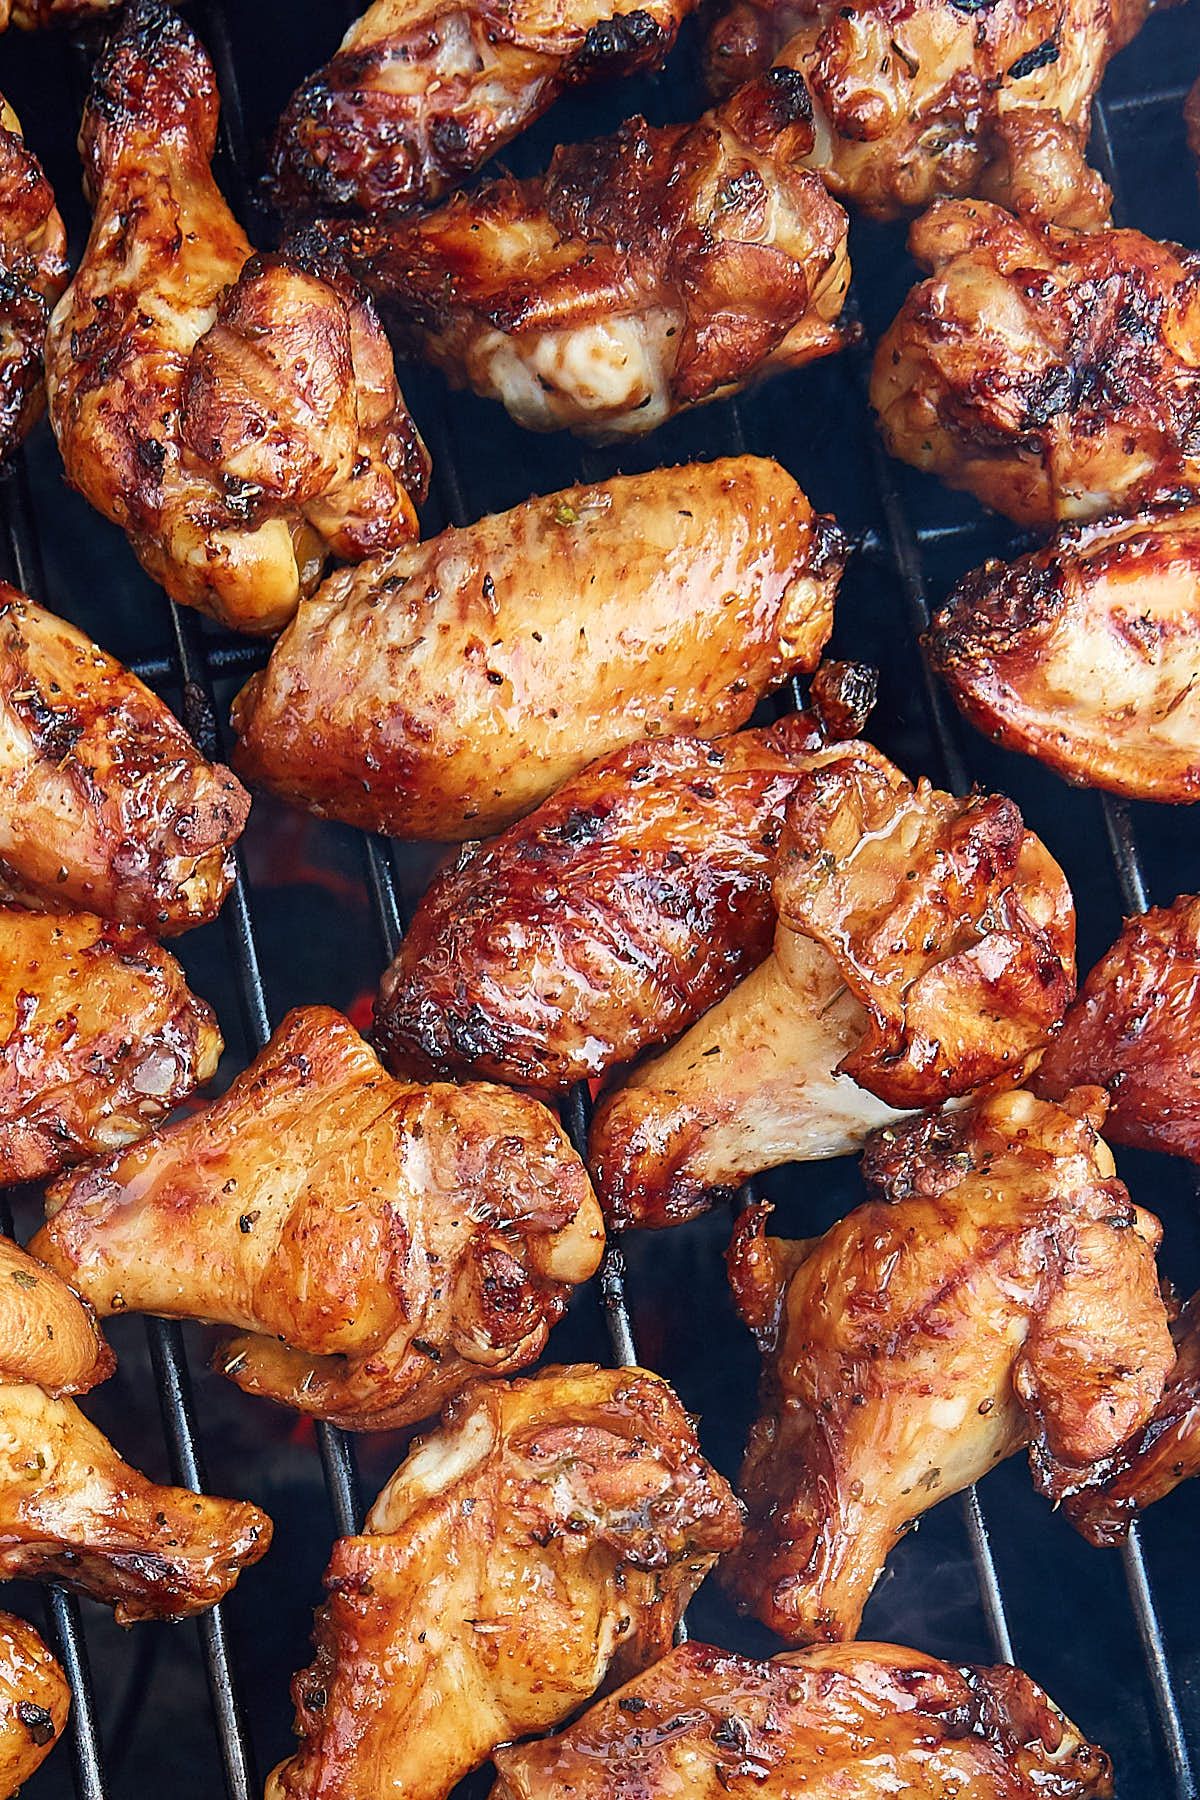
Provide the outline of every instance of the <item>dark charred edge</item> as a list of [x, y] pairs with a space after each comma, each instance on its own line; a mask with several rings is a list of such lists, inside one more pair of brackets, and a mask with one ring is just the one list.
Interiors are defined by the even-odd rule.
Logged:
[[813, 512], [810, 524], [809, 573], [818, 581], [840, 582], [848, 562], [851, 549], [850, 541], [832, 515]]
[[877, 668], [870, 664], [835, 659], [823, 661], [810, 679], [810, 700], [825, 740], [832, 742], [854, 739], [861, 735], [877, 702], [880, 675]]
[[196, 105], [217, 107], [217, 91], [213, 68], [205, 50], [178, 13], [162, 0], [134, 0], [96, 64], [84, 121], [84, 132], [98, 121], [113, 125], [154, 122], [163, 127], [184, 120]]
[[580, 50], [564, 63], [561, 73], [563, 81], [583, 81], [650, 70], [660, 65], [671, 48], [676, 34], [674, 28], [665, 28], [647, 10], [639, 9], [600, 21], [589, 29]]
[[1023, 639], [1052, 623], [1064, 610], [1063, 571], [1057, 556], [1036, 551], [1007, 564], [993, 558], [964, 577], [952, 591], [944, 608], [935, 616], [923, 641], [936, 670], [951, 681], [964, 664], [975, 664], [981, 656], [996, 657], [1021, 649]]
[[356, 176], [338, 174], [316, 150], [324, 131], [338, 129], [345, 136], [348, 122], [335, 116], [345, 97], [341, 82], [333, 79], [334, 62], [305, 80], [295, 92], [282, 115], [270, 147], [264, 184], [267, 197], [284, 216], [305, 216], [325, 207], [335, 211], [356, 207], [360, 198], [360, 183]]

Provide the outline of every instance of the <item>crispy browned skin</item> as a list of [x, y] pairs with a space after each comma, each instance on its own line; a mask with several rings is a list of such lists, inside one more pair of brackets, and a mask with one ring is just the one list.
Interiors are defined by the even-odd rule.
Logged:
[[759, 1662], [692, 1641], [673, 1649], [651, 1669], [600, 1701], [558, 1737], [498, 1751], [493, 1800], [646, 1800], [653, 1794], [687, 1795], [690, 1800], [722, 1800], [729, 1794], [751, 1800], [867, 1800], [867, 1796], [920, 1795], [923, 1800], [1109, 1800], [1112, 1768], [1103, 1750], [1087, 1742], [1036, 1684], [1014, 1667], [957, 1667], [900, 1646], [867, 1642], [807, 1649]]
[[798, 670], [814, 667], [831, 628], [833, 601], [846, 552], [834, 522], [815, 512], [790, 476], [767, 459], [739, 457], [570, 488], [333, 576], [301, 610], [261, 674], [253, 676], [235, 702], [236, 765], [243, 774], [313, 812], [407, 838], [454, 840], [500, 831], [606, 751], [679, 732], [717, 738], [746, 722], [759, 698]]
[[53, 1397], [86, 1392], [111, 1375], [116, 1361], [98, 1328], [92, 1308], [53, 1272], [9, 1239], [0, 1235], [0, 1381], [8, 1383], [35, 1383]]
[[1182, 895], [1170, 906], [1128, 919], [1114, 945], [1093, 968], [1034, 1080], [1038, 1091], [1054, 1099], [1079, 1082], [1094, 1082], [1106, 1088], [1110, 1101], [1106, 1132], [1115, 1142], [1170, 1152], [1200, 1162], [1200, 897]]
[[967, 718], [995, 740], [1039, 759], [1071, 781], [1135, 798], [1182, 803], [1200, 800], [1200, 503], [1060, 529], [1049, 546], [1008, 563], [992, 560], [960, 582], [929, 635], [932, 658]]
[[608, 1679], [624, 1680], [666, 1653], [682, 1610], [714, 1561], [741, 1533], [740, 1511], [725, 1482], [699, 1455], [693, 1424], [666, 1383], [647, 1372], [582, 1366], [546, 1369], [527, 1381], [477, 1383], [450, 1404], [440, 1429], [419, 1443], [376, 1500], [362, 1536], [339, 1539], [325, 1577], [329, 1598], [316, 1616], [316, 1660], [292, 1684], [301, 1746], [267, 1781], [267, 1800], [338, 1800], [350, 1794], [440, 1800], [500, 1743], [559, 1724]]
[[1039, 526], [1133, 510], [1184, 485], [1200, 485], [1200, 340], [1193, 297], [1200, 270], [1197, 255], [1130, 230], [1069, 231], [1013, 217], [985, 201], [936, 203], [909, 233], [912, 253], [933, 276], [914, 288], [876, 350], [870, 395], [891, 453], [975, 496], [1022, 525]]
[[23, 142], [19, 119], [0, 95], [0, 460], [17, 446], [41, 412], [44, 403], [43, 348], [50, 308], [61, 294], [67, 278], [65, 230], [51, 188], [38, 161]]
[[728, 1257], [735, 1298], [766, 1354], [761, 1415], [752, 1429], [739, 1488], [749, 1510], [748, 1533], [721, 1571], [739, 1602], [790, 1642], [850, 1639], [896, 1537], [933, 1503], [967, 1486], [1028, 1441], [1037, 1478], [1051, 1457], [1077, 1470], [1110, 1455], [1152, 1415], [1174, 1357], [1153, 1261], [1162, 1227], [1132, 1203], [1085, 1108], [1102, 1117], [1103, 1099], [1095, 1089], [1077, 1093], [1070, 1113], [1021, 1091], [990, 1098], [970, 1111], [922, 1119], [881, 1132], [868, 1147], [863, 1173], [876, 1196], [811, 1244], [767, 1239], [765, 1205], [743, 1214]]
[[435, 363], [452, 382], [500, 401], [518, 422], [537, 431], [570, 427], [599, 441], [644, 433], [683, 408], [738, 391], [752, 381], [840, 349], [844, 340], [836, 325], [849, 280], [845, 214], [800, 162], [812, 145], [811, 111], [803, 79], [789, 70], [768, 73], [691, 125], [656, 129], [633, 117], [613, 137], [557, 150], [546, 175], [525, 181], [500, 180], [412, 222], [327, 226], [327, 235], [390, 308], [405, 346]]
[[84, 913], [36, 913], [0, 903], [0, 1183], [39, 1179], [140, 1137], [214, 1073], [223, 1043], [212, 1010], [190, 992], [178, 963], [147, 933]]
[[494, 0], [376, 0], [348, 31], [333, 59], [302, 84], [283, 113], [272, 151], [273, 196], [284, 211], [353, 208], [372, 216], [438, 200], [547, 109], [563, 90], [596, 78], [608, 78], [658, 66], [694, 0], [591, 0], [568, 6], [564, 0], [524, 0], [519, 6]]
[[599, 1210], [582, 1165], [549, 1112], [529, 1097], [488, 1085], [422, 1087], [394, 1081], [347, 1021], [329, 1008], [292, 1011], [264, 1051], [217, 1103], [126, 1151], [56, 1184], [47, 1195], [48, 1224], [34, 1241], [35, 1253], [63, 1274], [104, 1316], [127, 1309], [203, 1319], [239, 1328], [216, 1362], [242, 1388], [354, 1429], [384, 1429], [426, 1418], [475, 1374], [512, 1372], [537, 1358], [574, 1285], [593, 1275], [604, 1247]]
[[423, 494], [427, 465], [395, 382], [390, 352], [372, 308], [343, 272], [319, 270], [302, 244], [293, 258], [256, 257], [213, 181], [209, 166], [216, 135], [218, 99], [211, 65], [185, 24], [157, 0], [137, 0], [99, 63], [80, 136], [94, 209], [92, 232], [80, 268], [53, 316], [46, 349], [50, 412], [69, 479], [101, 512], [124, 527], [144, 567], [178, 600], [198, 607], [239, 630], [278, 631], [317, 582], [328, 547], [347, 557], [389, 547], [416, 535], [413, 499]]
[[9, 1613], [0, 1613], [0, 1794], [12, 1797], [48, 1756], [63, 1731], [69, 1711], [71, 1695], [68, 1681], [35, 1630], [25, 1621]]
[[611, 1227], [670, 1224], [691, 1217], [755, 1172], [784, 1162], [847, 1154], [888, 1120], [985, 1087], [1019, 1083], [1065, 1010], [1074, 992], [1074, 906], [1063, 874], [1007, 798], [976, 795], [963, 802], [922, 782], [915, 788], [880, 753], [865, 744], [836, 746], [818, 755], [787, 806], [773, 890], [778, 922], [772, 955], [670, 1049], [638, 1067], [604, 1097], [593, 1122], [588, 1158]]
[[249, 813], [249, 796], [227, 768], [206, 762], [174, 715], [144, 684], [74, 627], [0, 582], [0, 892], [55, 906], [75, 905], [168, 935], [215, 918], [234, 876], [232, 849]]

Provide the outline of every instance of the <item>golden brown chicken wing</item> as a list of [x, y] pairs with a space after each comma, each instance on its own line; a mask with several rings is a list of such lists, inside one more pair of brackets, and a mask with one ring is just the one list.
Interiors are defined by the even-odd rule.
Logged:
[[56, 906], [75, 905], [168, 935], [215, 918], [234, 876], [232, 850], [249, 812], [249, 796], [226, 767], [208, 764], [169, 709], [138, 679], [76, 629], [0, 581], [0, 895]]
[[1200, 478], [1200, 332], [1194, 300], [1200, 256], [1129, 230], [1068, 231], [1013, 217], [987, 202], [937, 202], [910, 231], [910, 249], [933, 276], [913, 289], [876, 351], [870, 396], [891, 453], [965, 490], [1022, 525], [1040, 526], [1134, 510]]
[[0, 1236], [0, 1382], [36, 1384], [53, 1398], [86, 1392], [107, 1378], [115, 1368], [115, 1358], [101, 1334], [91, 1307], [54, 1273], [5, 1236]]
[[65, 1728], [71, 1697], [68, 1681], [35, 1630], [21, 1618], [0, 1611], [0, 1795], [12, 1798], [47, 1757]]
[[1104, 1751], [1086, 1741], [1036, 1684], [1014, 1667], [956, 1667], [896, 1645], [872, 1643], [816, 1647], [758, 1662], [693, 1641], [674, 1648], [651, 1669], [600, 1701], [559, 1736], [496, 1752], [499, 1775], [490, 1800], [642, 1800], [653, 1794], [687, 1795], [689, 1800], [796, 1800], [867, 1800], [867, 1796], [920, 1795], [923, 1800], [1089, 1800], [1109, 1800], [1112, 1768]]
[[735, 1298], [766, 1356], [761, 1415], [752, 1428], [739, 1488], [750, 1510], [746, 1537], [721, 1571], [739, 1602], [790, 1642], [850, 1639], [896, 1537], [933, 1503], [967, 1486], [1028, 1441], [1036, 1478], [1052, 1458], [1077, 1470], [1110, 1455], [1151, 1417], [1174, 1358], [1153, 1259], [1162, 1232], [1157, 1219], [1133, 1206], [1086, 1108], [1103, 1117], [1102, 1095], [1079, 1089], [1068, 1112], [1020, 1091], [989, 1098], [973, 1110], [918, 1119], [880, 1133], [869, 1145], [863, 1172], [875, 1195], [814, 1243], [789, 1243], [765, 1237], [766, 1205], [752, 1208], [740, 1219], [728, 1259]]
[[280, 640], [264, 673], [252, 677], [233, 706], [239, 771], [314, 812], [408, 838], [450, 840], [498, 831], [533, 808], [595, 758], [634, 742], [681, 732], [716, 737], [743, 725], [760, 697], [798, 670], [814, 667], [829, 631], [846, 546], [832, 521], [814, 512], [790, 476], [766, 459], [740, 457], [568, 489], [329, 578]]
[[1038, 1092], [1055, 1099], [1082, 1081], [1104, 1086], [1110, 1100], [1106, 1132], [1115, 1142], [1170, 1152], [1200, 1162], [1200, 896], [1182, 895], [1171, 905], [1128, 920], [1114, 945], [1092, 970], [1033, 1081]]
[[1186, 803], [1200, 799], [1200, 502], [1060, 529], [1049, 546], [1007, 564], [992, 560], [960, 582], [929, 634], [932, 659], [968, 719], [998, 742], [1035, 756], [1072, 781], [1135, 798]]
[[44, 343], [50, 308], [61, 294], [67, 279], [65, 230], [51, 188], [37, 159], [23, 142], [19, 120], [10, 105], [0, 95], [0, 461], [15, 449], [42, 411], [44, 403]]
[[124, 527], [141, 562], [175, 599], [199, 607], [238, 630], [278, 631], [317, 582], [328, 547], [349, 556], [390, 547], [416, 535], [414, 500], [423, 494], [428, 465], [397, 388], [389, 350], [371, 306], [344, 274], [322, 262], [320, 273], [302, 243], [293, 258], [255, 257], [210, 175], [219, 103], [211, 65], [185, 25], [158, 0], [137, 0], [99, 63], [80, 135], [95, 217], [83, 261], [51, 321], [46, 353], [50, 411], [69, 480], [103, 513]]
[[328, 225], [325, 235], [391, 309], [403, 346], [437, 364], [451, 382], [500, 401], [520, 424], [539, 431], [568, 427], [600, 441], [648, 432], [681, 409], [736, 392], [750, 382], [840, 349], [845, 339], [836, 326], [849, 281], [845, 214], [800, 162], [813, 145], [811, 110], [803, 79], [789, 70], [767, 73], [692, 125], [654, 129], [634, 117], [611, 138], [557, 150], [545, 177], [495, 181], [473, 195], [459, 195], [425, 219], [396, 223]]
[[787, 806], [773, 889], [778, 918], [773, 954], [670, 1049], [636, 1068], [603, 1099], [593, 1122], [588, 1158], [611, 1227], [670, 1224], [691, 1217], [752, 1174], [780, 1163], [848, 1154], [878, 1125], [988, 1086], [1019, 1083], [1061, 1017], [1074, 992], [1074, 907], [1062, 873], [1008, 799], [976, 795], [963, 802], [922, 782], [915, 788], [879, 753], [864, 744], [835, 746], [818, 755]]
[[302, 84], [285, 110], [272, 149], [274, 197], [283, 211], [354, 208], [371, 216], [438, 200], [550, 107], [564, 88], [656, 67], [670, 50], [679, 24], [695, 0], [591, 0], [569, 7], [561, 0], [463, 4], [461, 0], [376, 0], [348, 31], [332, 60]]
[[451, 1403], [440, 1429], [421, 1441], [374, 1502], [363, 1535], [338, 1540], [325, 1578], [329, 1599], [317, 1614], [315, 1662], [292, 1683], [301, 1747], [267, 1782], [267, 1800], [333, 1800], [334, 1795], [404, 1795], [406, 1800], [439, 1800], [501, 1742], [558, 1724], [594, 1693], [604, 1678], [625, 1679], [664, 1655], [687, 1602], [720, 1552], [738, 1540], [741, 1514], [726, 1483], [700, 1456], [692, 1423], [665, 1381], [637, 1369], [607, 1370], [585, 1365], [544, 1370], [530, 1380], [477, 1383]]
[[354, 1429], [384, 1429], [426, 1418], [474, 1374], [523, 1368], [538, 1356], [574, 1285], [593, 1275], [604, 1247], [600, 1214], [582, 1165], [551, 1115], [531, 1098], [489, 1085], [423, 1087], [395, 1082], [345, 1019], [325, 1007], [291, 1012], [266, 1049], [216, 1104], [53, 1187], [47, 1195], [48, 1224], [34, 1241], [35, 1251], [105, 1315], [126, 1309], [204, 1319], [242, 1331], [218, 1354], [217, 1365], [243, 1388]]

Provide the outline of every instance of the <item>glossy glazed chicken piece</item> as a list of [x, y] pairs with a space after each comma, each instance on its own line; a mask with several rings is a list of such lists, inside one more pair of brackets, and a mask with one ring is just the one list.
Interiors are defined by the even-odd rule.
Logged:
[[219, 107], [212, 67], [188, 28], [158, 0], [136, 0], [98, 65], [81, 132], [87, 186], [95, 207], [91, 236], [73, 283], [55, 311], [46, 347], [50, 413], [69, 479], [101, 512], [124, 527], [142, 564], [175, 600], [199, 607], [236, 630], [278, 631], [317, 583], [327, 550], [358, 557], [415, 536], [414, 500], [423, 494], [428, 463], [395, 383], [391, 354], [373, 309], [343, 272], [314, 262], [303, 243], [292, 258], [255, 257], [209, 172]]
[[932, 278], [916, 286], [877, 347], [870, 391], [884, 440], [892, 454], [972, 494], [1021, 525], [1040, 526], [1134, 510], [1200, 478], [1200, 324], [1194, 301], [1200, 256], [1130, 230], [1064, 231], [1029, 219], [1018, 220], [989, 203], [937, 202], [910, 230], [910, 249]]
[[233, 848], [249, 812], [249, 796], [227, 768], [206, 762], [174, 715], [143, 683], [74, 627], [0, 582], [0, 895], [55, 907], [73, 905], [139, 925], [157, 934], [173, 934], [215, 917], [234, 878]]
[[849, 281], [845, 215], [815, 176], [799, 165], [813, 144], [811, 109], [802, 78], [780, 69], [764, 75], [692, 125], [656, 129], [633, 117], [612, 137], [557, 150], [544, 177], [495, 181], [472, 195], [458, 195], [426, 218], [409, 222], [326, 226], [326, 235], [388, 307], [402, 347], [435, 363], [451, 382], [500, 401], [520, 424], [535, 430], [571, 429], [600, 442], [648, 432], [682, 409], [740, 391], [750, 382], [839, 350], [845, 339], [836, 325]]
[[728, 1257], [736, 1301], [766, 1356], [760, 1415], [752, 1429], [739, 1487], [749, 1511], [748, 1532], [721, 1572], [739, 1603], [790, 1642], [851, 1639], [890, 1548], [919, 1515], [1027, 1443], [1038, 1486], [1051, 1493], [1050, 1465], [1081, 1471], [1110, 1455], [1151, 1417], [1174, 1358], [1154, 1267], [1160, 1223], [1133, 1205], [1092, 1122], [1104, 1113], [1100, 1093], [1077, 1090], [1068, 1112], [1021, 1091], [990, 1097], [973, 1110], [915, 1120], [880, 1133], [868, 1147], [863, 1172], [874, 1197], [813, 1243], [782, 1242], [765, 1236], [766, 1205], [750, 1208], [740, 1221]]
[[1103, 1750], [1087, 1742], [1036, 1684], [1015, 1667], [956, 1667], [900, 1646], [875, 1643], [816, 1647], [759, 1662], [691, 1641], [676, 1647], [651, 1669], [597, 1703], [559, 1736], [496, 1752], [499, 1775], [490, 1800], [644, 1800], [652, 1794], [688, 1795], [689, 1800], [795, 1800], [867, 1800], [867, 1796], [918, 1795], [927, 1800], [1082, 1800], [1112, 1795], [1111, 1766]]
[[502, 830], [601, 755], [642, 740], [683, 732], [716, 738], [745, 723], [760, 698], [798, 670], [813, 668], [831, 629], [833, 601], [846, 551], [834, 522], [815, 512], [790, 476], [766, 459], [740, 457], [571, 488], [331, 577], [283, 635], [264, 673], [252, 677], [235, 702], [236, 766], [247, 777], [316, 813], [407, 838], [457, 840]]
[[530, 1380], [477, 1383], [450, 1404], [441, 1427], [419, 1443], [375, 1501], [362, 1535], [337, 1541], [325, 1579], [329, 1597], [316, 1616], [316, 1661], [292, 1683], [301, 1747], [267, 1781], [267, 1800], [329, 1800], [348, 1794], [439, 1800], [500, 1743], [560, 1724], [606, 1680], [624, 1680], [666, 1654], [682, 1610], [718, 1555], [738, 1540], [740, 1511], [725, 1482], [700, 1456], [692, 1422], [665, 1381], [644, 1371], [583, 1366], [545, 1369]]
[[123, 1146], [141, 1136], [215, 1072], [223, 1043], [212, 1010], [189, 991], [180, 966], [146, 933], [83, 913], [36, 913], [0, 903], [0, 1184], [44, 1178], [88, 1157]]
[[51, 188], [37, 159], [24, 143], [19, 120], [10, 105], [0, 95], [0, 461], [18, 446], [44, 406], [44, 343], [50, 308], [62, 293], [67, 277], [65, 230]]
[[1083, 1081], [1104, 1086], [1110, 1100], [1106, 1134], [1118, 1143], [1170, 1152], [1200, 1163], [1200, 896], [1181, 895], [1171, 906], [1128, 919], [1114, 945], [1091, 971], [1034, 1080], [1037, 1091], [1053, 1099]]
[[0, 1612], [0, 1795], [11, 1798], [45, 1760], [63, 1732], [72, 1697], [67, 1679], [33, 1627], [11, 1613]]
[[773, 888], [778, 920], [772, 954], [670, 1049], [637, 1067], [603, 1098], [593, 1121], [588, 1158], [610, 1227], [671, 1224], [693, 1216], [756, 1172], [781, 1163], [849, 1154], [875, 1127], [987, 1086], [1019, 1083], [1066, 1009], [1074, 991], [1074, 907], [1063, 874], [1008, 799], [976, 794], [964, 802], [921, 782], [915, 788], [869, 744], [834, 746], [817, 757], [787, 806]]
[[461, 183], [572, 86], [657, 67], [666, 55], [693, 0], [591, 0], [570, 8], [558, 0], [524, 0], [524, 4], [462, 4], [462, 0], [376, 0], [348, 31], [333, 59], [301, 85], [283, 114], [272, 151], [273, 197], [284, 212], [354, 208], [370, 216], [432, 202]]
[[64, 1281], [11, 1240], [0, 1235], [0, 1383], [34, 1384], [52, 1398], [88, 1392], [112, 1373], [116, 1362], [98, 1327], [93, 1310]]
[[488, 1085], [423, 1087], [395, 1082], [345, 1018], [325, 1007], [291, 1012], [267, 1047], [221, 1100], [128, 1150], [56, 1184], [47, 1195], [48, 1224], [34, 1241], [36, 1254], [61, 1272], [103, 1315], [129, 1309], [228, 1324], [241, 1332], [218, 1353], [217, 1366], [241, 1387], [350, 1428], [381, 1429], [425, 1419], [476, 1373], [510, 1373], [537, 1358], [574, 1285], [593, 1275], [604, 1247], [600, 1214], [582, 1165], [547, 1109], [526, 1096]]
[[1036, 757], [1069, 780], [1129, 797], [1179, 803], [1200, 800], [1200, 503], [1060, 529], [1048, 546], [1007, 563], [992, 560], [959, 583], [928, 637], [933, 662], [969, 721], [996, 741]]

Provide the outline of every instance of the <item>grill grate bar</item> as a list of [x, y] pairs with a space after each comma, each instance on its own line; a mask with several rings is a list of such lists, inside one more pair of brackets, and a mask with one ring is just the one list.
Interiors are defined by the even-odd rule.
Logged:
[[74, 1784], [78, 1800], [106, 1800], [108, 1789], [103, 1768], [99, 1728], [79, 1604], [74, 1595], [59, 1587], [48, 1587], [45, 1596], [46, 1618], [53, 1651], [61, 1665], [71, 1690], [70, 1730]]

